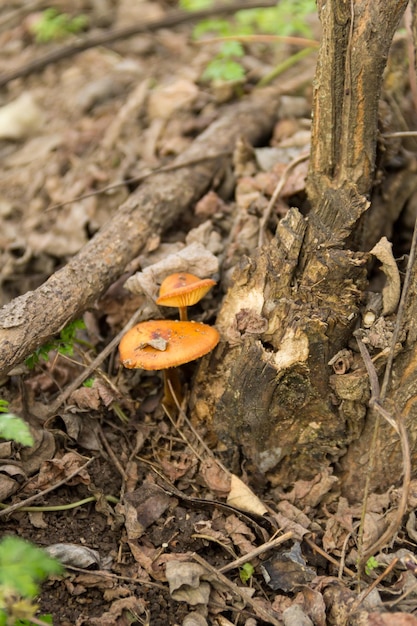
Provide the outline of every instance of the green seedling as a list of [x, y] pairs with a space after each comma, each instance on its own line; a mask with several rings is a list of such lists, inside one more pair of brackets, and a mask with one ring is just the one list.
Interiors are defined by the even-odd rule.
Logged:
[[254, 568], [252, 564], [248, 562], [243, 564], [243, 565], [239, 570], [239, 575], [242, 582], [242, 583], [247, 584], [251, 577], [253, 576], [254, 572]]
[[[18, 537], [6, 536], [0, 542], [0, 626], [21, 626], [33, 624], [33, 619], [37, 611], [35, 599], [39, 592], [40, 585], [48, 576], [61, 574], [63, 570], [61, 564], [49, 556], [45, 551]], [[36, 622], [52, 623], [50, 616], [42, 616], [42, 618], [36, 618]]]
[[365, 573], [369, 576], [372, 572], [373, 571], [379, 567], [380, 567], [380, 565], [376, 558], [373, 556], [371, 556], [366, 563], [365, 568]]
[[[194, 29], [193, 38], [197, 40], [208, 34], [219, 38], [241, 37], [246, 35], [267, 34], [278, 35], [282, 37], [297, 35], [305, 37], [312, 37], [311, 29], [306, 18], [316, 12], [315, 0], [281, 0], [276, 7], [241, 10], [235, 13], [232, 19], [216, 18], [201, 20]], [[202, 76], [204, 80], [231, 82], [242, 80], [245, 74], [244, 68], [238, 59], [244, 55], [243, 47], [239, 44], [240, 48], [230, 46], [230, 41], [225, 41], [220, 46], [220, 50], [207, 66]], [[213, 6], [213, 0], [180, 0], [180, 6], [185, 10], [192, 11]]]
[[39, 363], [41, 359], [47, 361], [51, 351], [56, 351], [63, 355], [72, 356], [74, 352], [74, 346], [76, 343], [85, 345], [86, 343], [76, 337], [76, 332], [81, 329], [85, 329], [85, 324], [83, 320], [74, 320], [61, 330], [59, 337], [50, 341], [39, 348], [25, 360], [26, 365], [31, 369], [32, 369]]
[[36, 43], [48, 43], [52, 41], [60, 40], [72, 34], [76, 34], [83, 30], [88, 25], [88, 20], [86, 16], [81, 14], [72, 18], [67, 13], [60, 13], [54, 8], [48, 8], [42, 12], [38, 20], [31, 25], [31, 30], [35, 36]]

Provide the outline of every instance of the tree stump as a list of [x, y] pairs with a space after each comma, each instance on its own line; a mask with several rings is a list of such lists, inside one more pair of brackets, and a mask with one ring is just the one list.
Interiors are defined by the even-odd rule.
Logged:
[[[383, 74], [392, 38], [407, 4], [406, 0], [356, 0], [352, 3], [335, 0], [319, 0], [318, 6], [323, 32], [314, 86], [312, 141], [307, 190], [312, 209], [306, 218], [293, 208], [279, 224], [274, 239], [250, 258], [244, 258], [235, 272], [234, 283], [226, 296], [217, 321], [223, 340], [213, 355], [205, 360], [198, 374], [191, 401], [194, 417], [208, 426], [231, 452], [239, 445], [248, 459], [275, 484], [289, 485], [299, 478], [309, 479], [345, 457], [343, 490], [347, 496], [357, 497], [361, 485], [354, 473], [361, 467], [364, 451], [369, 451], [371, 426], [367, 424], [366, 405], [369, 395], [366, 371], [360, 360], [341, 385], [328, 362], [343, 348], [347, 348], [354, 328], [361, 323], [360, 310], [366, 290], [370, 240], [378, 241], [387, 225], [383, 219], [376, 225], [368, 216], [375, 210], [370, 201], [374, 181], [379, 102]], [[401, 468], [396, 437], [385, 426], [381, 429], [380, 458], [396, 464], [377, 479], [381, 488], [400, 478]], [[414, 342], [412, 353], [402, 357], [404, 376], [409, 376], [416, 350]], [[406, 408], [409, 398], [407, 391], [401, 403]]]

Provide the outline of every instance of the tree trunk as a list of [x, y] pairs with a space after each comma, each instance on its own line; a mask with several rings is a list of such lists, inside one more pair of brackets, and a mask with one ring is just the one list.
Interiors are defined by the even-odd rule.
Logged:
[[[248, 459], [274, 483], [289, 485], [299, 478], [309, 479], [344, 456], [350, 445], [352, 451], [345, 467], [346, 495], [355, 493], [354, 470], [360, 466], [359, 455], [369, 449], [371, 428], [366, 427], [366, 404], [369, 394], [365, 368], [359, 359], [359, 368], [349, 373], [343, 385], [328, 363], [351, 340], [353, 328], [360, 323], [360, 308], [367, 285], [368, 242], [378, 240], [388, 224], [371, 220], [373, 208], [370, 201], [374, 180], [379, 101], [384, 70], [392, 38], [407, 4], [406, 0], [318, 0], [318, 7], [323, 33], [314, 85], [312, 144], [307, 188], [311, 209], [306, 219], [294, 208], [280, 222], [274, 238], [251, 258], [244, 258], [235, 272], [233, 285], [226, 296], [217, 323], [223, 340], [214, 355], [202, 364], [193, 393], [192, 406], [196, 419], [205, 421], [231, 452], [239, 445]], [[396, 458], [399, 479], [401, 470], [397, 444], [388, 459]], [[383, 475], [392, 484], [393, 469]], [[409, 355], [404, 359], [409, 365], [413, 357]], [[350, 444], [361, 441], [360, 449]]]

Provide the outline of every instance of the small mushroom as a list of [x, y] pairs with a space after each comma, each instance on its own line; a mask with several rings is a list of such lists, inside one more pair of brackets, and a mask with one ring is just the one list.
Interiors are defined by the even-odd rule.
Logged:
[[187, 311], [187, 307], [197, 303], [201, 299], [205, 296], [208, 291], [217, 283], [211, 279], [201, 279], [193, 274], [181, 272], [172, 274], [165, 278], [161, 285], [158, 299], [156, 301], [157, 304], [164, 306], [178, 307], [180, 314], [180, 321], [188, 321]]
[[124, 335], [119, 345], [119, 353], [122, 364], [127, 368], [141, 368], [147, 370], [163, 370], [164, 376], [164, 395], [163, 402], [166, 406], [175, 407], [175, 403], [171, 392], [170, 383], [178, 398], [181, 399], [180, 386], [176, 367], [194, 360], [210, 352], [219, 342], [219, 333], [215, 328], [199, 322], [163, 320], [151, 320], [137, 324]]

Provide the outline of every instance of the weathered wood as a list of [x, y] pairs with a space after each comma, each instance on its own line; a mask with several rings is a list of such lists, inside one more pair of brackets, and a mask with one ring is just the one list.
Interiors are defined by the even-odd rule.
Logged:
[[[366, 285], [366, 252], [359, 252], [362, 234], [358, 226], [367, 210], [374, 176], [378, 102], [385, 63], [392, 37], [407, 3], [403, 0], [356, 0], [352, 3], [339, 0], [318, 0], [318, 10], [324, 27], [314, 86], [312, 149], [307, 189], [312, 208], [307, 220], [292, 210], [281, 222], [274, 240], [236, 271], [234, 283], [223, 304], [217, 323], [224, 341], [199, 372], [192, 399], [195, 418], [207, 420], [219, 437], [231, 447], [240, 445], [249, 459], [274, 482], [287, 485], [300, 477], [310, 478], [344, 455], [349, 444], [362, 430], [365, 411], [360, 412], [355, 424], [352, 412], [338, 411], [330, 381], [332, 370], [327, 363], [338, 350], [346, 346], [358, 317], [360, 304]], [[360, 400], [366, 401], [366, 388]]]
[[94, 302], [123, 271], [128, 263], [143, 250], [150, 236], [169, 228], [181, 214], [201, 198], [224, 163], [222, 158], [202, 161], [202, 157], [232, 151], [236, 140], [240, 135], [255, 143], [271, 132], [275, 121], [279, 95], [276, 90], [268, 89], [247, 100], [229, 107], [220, 118], [195, 140], [191, 147], [176, 160], [176, 165], [196, 159], [196, 164], [167, 173], [161, 173], [147, 180], [131, 195], [114, 216], [68, 264], [53, 275], [40, 287], [17, 298], [0, 310], [0, 375], [5, 373], [12, 367], [20, 362]]

